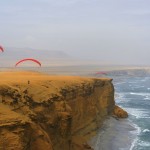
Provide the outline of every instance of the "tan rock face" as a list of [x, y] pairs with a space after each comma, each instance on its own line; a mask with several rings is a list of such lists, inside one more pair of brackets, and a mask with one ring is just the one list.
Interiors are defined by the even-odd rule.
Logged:
[[[16, 73], [16, 72], [5, 73], [9, 80], [3, 80], [0, 84], [0, 136], [0, 149], [5, 149], [9, 150], [13, 149], [18, 150], [26, 149], [39, 150], [70, 150], [91, 149], [85, 142], [96, 133], [97, 129], [101, 126], [106, 116], [112, 114], [113, 110], [115, 115], [122, 116], [122, 110], [115, 106], [114, 97], [114, 89], [110, 79], [83, 78], [79, 77], [54, 76], [50, 76], [34, 73], [30, 76], [31, 73], [26, 72], [25, 74], [20, 72]], [[0, 77], [1, 80], [4, 76], [4, 72]], [[19, 81], [15, 78], [18, 77]], [[27, 81], [30, 80], [30, 83]], [[114, 107], [116, 108], [114, 111]]]
[[127, 118], [128, 117], [128, 113], [124, 110], [118, 106], [115, 106], [114, 109], [113, 113], [116, 117], [121, 118]]

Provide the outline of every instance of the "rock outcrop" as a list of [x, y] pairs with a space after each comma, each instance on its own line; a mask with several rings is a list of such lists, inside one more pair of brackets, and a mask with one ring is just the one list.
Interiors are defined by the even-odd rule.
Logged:
[[115, 106], [114, 109], [113, 113], [116, 117], [121, 118], [127, 118], [128, 117], [128, 113], [124, 110], [118, 106]]
[[1, 81], [0, 86], [0, 150], [10, 150], [14, 149], [17, 150], [60, 150], [76, 150], [91, 149], [86, 142], [87, 140], [95, 134], [98, 128], [102, 125], [103, 121], [106, 117], [114, 112], [114, 114], [120, 117], [125, 116], [120, 113], [116, 109], [114, 98], [114, 89], [110, 79], [82, 78], [81, 77], [53, 76], [43, 75], [38, 73], [28, 72], [6, 72], [0, 74]]

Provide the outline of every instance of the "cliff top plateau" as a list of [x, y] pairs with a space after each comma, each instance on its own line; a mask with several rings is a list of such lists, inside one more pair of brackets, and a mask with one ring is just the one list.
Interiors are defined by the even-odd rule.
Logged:
[[118, 117], [127, 117], [127, 113], [115, 105], [113, 84], [111, 83], [112, 79], [102, 78], [104, 79], [69, 76], [51, 76], [37, 72], [19, 71], [12, 71], [8, 72], [0, 72], [0, 142], [0, 149], [5, 150], [5, 149], [10, 150], [14, 149], [19, 150], [56, 150], [75, 150], [92, 149], [86, 142], [94, 135], [101, 126], [106, 117], [113, 114]]

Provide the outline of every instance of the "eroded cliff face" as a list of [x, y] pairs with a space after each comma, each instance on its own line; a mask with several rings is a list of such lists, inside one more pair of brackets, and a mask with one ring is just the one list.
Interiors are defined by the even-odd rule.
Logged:
[[114, 96], [114, 89], [110, 79], [83, 78], [79, 77], [62, 77], [58, 76], [54, 77], [41, 75], [36, 73], [31, 77], [30, 73], [23, 77], [18, 73], [17, 78], [21, 80], [16, 80], [16, 74], [12, 73], [13, 78], [11, 77], [10, 81], [4, 81], [0, 83], [0, 150], [13, 150], [11, 149], [20, 150], [63, 150], [70, 150], [91, 149], [85, 142], [96, 133], [97, 129], [102, 125], [104, 119], [109, 115], [113, 113], [115, 107]]

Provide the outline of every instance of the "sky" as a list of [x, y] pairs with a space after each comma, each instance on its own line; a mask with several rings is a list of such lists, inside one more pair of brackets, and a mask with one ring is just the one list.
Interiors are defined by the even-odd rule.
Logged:
[[95, 60], [102, 62], [109, 62], [113, 64], [124, 65], [128, 64], [133, 65], [150, 65], [150, 15], [150, 0], [23, 0], [4, 0], [0, 2], [0, 44], [6, 47], [28, 47], [36, 49], [45, 49], [55, 51], [62, 51], [76, 58]]

